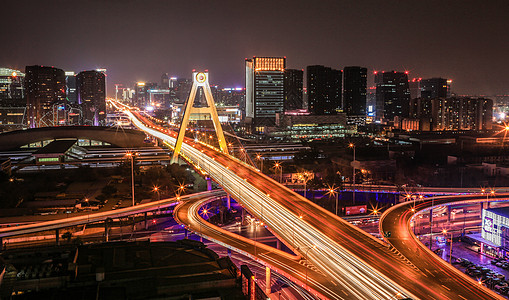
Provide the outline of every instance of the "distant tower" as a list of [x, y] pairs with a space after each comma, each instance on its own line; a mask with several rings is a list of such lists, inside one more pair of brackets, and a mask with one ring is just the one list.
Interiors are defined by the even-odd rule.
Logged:
[[65, 74], [63, 70], [52, 67], [40, 66], [27, 66], [25, 70], [26, 75], [25, 80], [25, 87], [27, 100], [28, 118], [28, 126], [31, 128], [64, 125], [66, 124], [66, 117], [65, 113], [66, 105], [66, 89]]
[[170, 79], [168, 73], [165, 73], [161, 75], [161, 89], [169, 89], [170, 87]]
[[345, 67], [343, 71], [344, 80], [343, 87], [343, 95], [344, 105], [343, 109], [346, 113], [348, 122], [352, 124], [364, 125], [366, 117], [366, 105], [367, 83], [367, 68], [356, 66]]
[[94, 70], [89, 71], [84, 71], [79, 73], [76, 78], [77, 84], [78, 102], [81, 106], [83, 117], [83, 124], [97, 126], [104, 125], [106, 117], [106, 104], [105, 100], [106, 96], [105, 91], [105, 74]]
[[335, 114], [341, 110], [342, 86], [342, 71], [319, 65], [307, 66], [307, 82], [308, 104], [308, 109], [312, 114], [319, 115]]
[[254, 58], [245, 60], [246, 72], [246, 119], [252, 122], [256, 132], [264, 132], [266, 127], [276, 126], [276, 114], [283, 114], [284, 92], [284, 72], [286, 61], [286, 57], [252, 57]]

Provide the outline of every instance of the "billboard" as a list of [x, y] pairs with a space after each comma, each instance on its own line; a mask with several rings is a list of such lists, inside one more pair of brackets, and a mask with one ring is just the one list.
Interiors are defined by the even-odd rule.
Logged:
[[359, 205], [355, 206], [349, 206], [345, 208], [345, 214], [348, 215], [365, 214], [367, 211], [367, 205]]

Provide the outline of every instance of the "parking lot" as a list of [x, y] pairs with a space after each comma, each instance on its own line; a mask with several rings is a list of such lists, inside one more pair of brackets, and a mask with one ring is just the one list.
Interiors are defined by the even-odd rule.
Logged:
[[[459, 241], [455, 238], [453, 243], [452, 264], [457, 268], [475, 280], [491, 289], [505, 298], [509, 299], [509, 260], [501, 258], [497, 259], [480, 253], [476, 250], [479, 248], [463, 242]], [[450, 249], [449, 244], [444, 243], [435, 242], [433, 250], [446, 261], [449, 262], [449, 254]]]

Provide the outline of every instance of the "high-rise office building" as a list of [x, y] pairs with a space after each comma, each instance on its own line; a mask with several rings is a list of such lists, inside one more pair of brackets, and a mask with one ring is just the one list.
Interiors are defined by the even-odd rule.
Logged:
[[367, 68], [356, 66], [344, 67], [343, 74], [344, 78], [343, 83], [343, 109], [346, 113], [348, 123], [353, 124], [361, 125], [365, 124], [366, 115], [367, 75]]
[[174, 81], [172, 79], [172, 82], [177, 85], [173, 88], [175, 93], [175, 102], [184, 104], [187, 99], [191, 90], [193, 82], [193, 80], [186, 78], [179, 78]]
[[422, 98], [412, 99], [410, 103], [410, 118], [419, 119], [420, 125], [420, 130], [425, 131], [446, 131], [469, 130], [492, 130], [493, 102], [491, 99], [479, 98], [469, 98], [464, 97], [460, 98]]
[[17, 70], [6, 68], [0, 68], [0, 131], [20, 129], [24, 127], [25, 123], [26, 102], [24, 86], [25, 74]]
[[168, 73], [165, 73], [161, 75], [161, 84], [160, 88], [163, 89], [169, 89], [170, 87], [170, 79]]
[[6, 68], [0, 68], [0, 104], [6, 102], [6, 101], [19, 104], [26, 105], [26, 102], [22, 103], [25, 99], [25, 92], [24, 88], [25, 74], [17, 70]]
[[379, 120], [385, 119], [386, 120], [392, 120], [396, 117], [407, 117], [409, 108], [410, 94], [407, 72], [400, 72], [391, 71], [387, 72], [375, 72], [376, 96], [376, 118]]
[[83, 122], [84, 125], [89, 125], [98, 126], [105, 125], [106, 113], [106, 104], [105, 100], [106, 96], [105, 75], [104, 73], [93, 70], [89, 71], [85, 71], [81, 72], [76, 76], [77, 86], [78, 103], [81, 105]]
[[335, 114], [342, 109], [341, 99], [342, 93], [342, 71], [319, 65], [307, 66], [307, 82], [308, 104], [308, 110], [313, 114], [320, 115], [331, 114]]
[[25, 73], [25, 87], [27, 103], [28, 117], [28, 125], [30, 128], [51, 126], [65, 125], [67, 117], [66, 112], [66, 96], [65, 75], [64, 71], [58, 68], [34, 65], [36, 66], [26, 66]]
[[284, 111], [289, 111], [303, 108], [303, 70], [291, 69], [284, 69]]
[[141, 82], [137, 82], [134, 88], [135, 92], [134, 97], [134, 105], [140, 108], [141, 109], [143, 109], [150, 105], [150, 95], [149, 90], [157, 90], [157, 83]]
[[420, 81], [420, 85], [421, 97], [429, 99], [440, 98], [444, 98], [448, 97], [448, 80], [443, 78], [431, 78], [429, 79], [423, 79]]
[[410, 99], [414, 99], [422, 97], [421, 96], [421, 82], [422, 78], [412, 78], [414, 79], [410, 80], [409, 81]]
[[251, 122], [255, 127], [255, 132], [264, 132], [264, 127], [276, 126], [276, 116], [283, 113], [284, 93], [284, 71], [286, 64], [286, 57], [254, 57], [251, 59], [246, 59], [245, 63], [246, 69], [246, 121]]
[[70, 71], [66, 71], [65, 73], [66, 81], [66, 92], [67, 98], [71, 104], [78, 104], [77, 88], [76, 83], [76, 76], [74, 72]]

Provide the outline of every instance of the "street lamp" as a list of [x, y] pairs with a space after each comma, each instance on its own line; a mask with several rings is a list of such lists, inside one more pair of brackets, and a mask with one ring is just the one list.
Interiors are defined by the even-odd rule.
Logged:
[[256, 157], [256, 159], [260, 161], [260, 169], [263, 174], [263, 157], [259, 154], [257, 154]]
[[[452, 250], [453, 242], [452, 238], [453, 240], [453, 234], [451, 230], [450, 235], [450, 239], [451, 237], [450, 244], [450, 248], [449, 263], [452, 264]], [[446, 239], [447, 239], [446, 233], [447, 235], [447, 230], [445, 229], [441, 232], [445, 235]]]
[[307, 283], [308, 275], [308, 271], [307, 273], [308, 267], [308, 261], [307, 257], [308, 257], [307, 255], [309, 251], [309, 250], [317, 248], [316, 247], [316, 245], [312, 245], [312, 246], [308, 248], [305, 252], [306, 267], [305, 270], [305, 281], [306, 291], [308, 288], [308, 281]]
[[356, 157], [356, 146], [354, 143], [350, 143], [348, 147], [351, 148], [353, 148], [353, 159], [352, 163], [353, 173], [353, 204], [355, 204], [355, 186], [356, 185], [355, 178], [356, 173], [355, 175], [356, 167], [355, 169]]
[[131, 173], [132, 197], [132, 204], [134, 207], [135, 203], [135, 193], [134, 174], [134, 157], [138, 154], [135, 152], [127, 152], [126, 155], [126, 157], [130, 158], [131, 162]]
[[277, 170], [279, 169], [280, 171], [279, 182], [282, 183], [282, 164], [278, 162], [277, 161], [274, 165], [275, 174], [277, 177]]
[[335, 198], [335, 214], [338, 215], [338, 194], [339, 194], [334, 186], [330, 187], [329, 186], [328, 193], [326, 194], [333, 195]]
[[[203, 233], [201, 232], [202, 230], [201, 231], [202, 227], [202, 223], [203, 222], [199, 221], [200, 227], [200, 242], [203, 242]], [[208, 212], [208, 210], [207, 209], [203, 209], [202, 211], [203, 212], [201, 213], [206, 215]]]
[[157, 201], [161, 200], [160, 199], [160, 190], [158, 186], [154, 186], [153, 188], [153, 192], [157, 193]]

